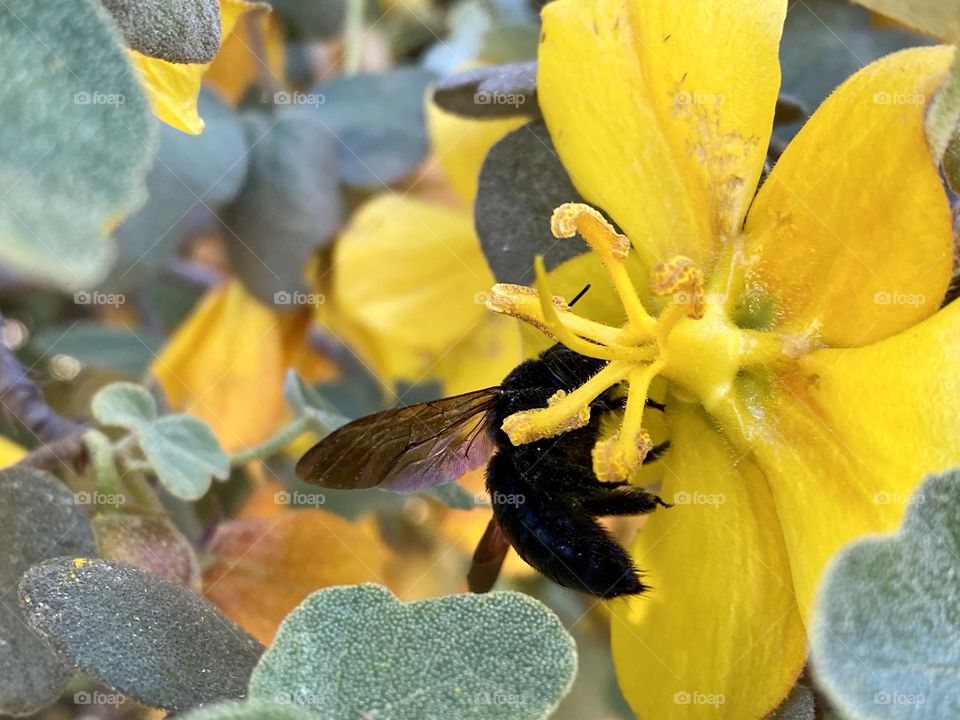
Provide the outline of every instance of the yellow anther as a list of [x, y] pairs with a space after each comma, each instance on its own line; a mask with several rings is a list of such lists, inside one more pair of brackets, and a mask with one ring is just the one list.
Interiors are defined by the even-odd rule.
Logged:
[[611, 279], [633, 329], [648, 337], [652, 333], [654, 322], [640, 301], [627, 271], [625, 262], [629, 254], [630, 242], [626, 237], [618, 233], [602, 216], [599, 212], [587, 205], [580, 203], [566, 203], [555, 209], [551, 219], [551, 229], [555, 237], [562, 238], [571, 237], [578, 232], [590, 246], [600, 259]]
[[631, 438], [623, 438], [620, 431], [615, 432], [612, 436], [598, 441], [592, 451], [592, 463], [594, 471], [598, 479], [605, 482], [617, 482], [625, 480], [641, 465], [644, 459], [653, 447], [652, 441], [646, 430], [642, 429]]
[[669, 260], [659, 263], [654, 269], [651, 275], [651, 290], [661, 296], [674, 294], [674, 304], [690, 308], [690, 316], [698, 319], [703, 317], [704, 309], [704, 284], [702, 272], [692, 259], [678, 254]]
[[595, 209], [582, 203], [565, 203], [554, 210], [551, 220], [551, 230], [555, 238], [570, 238], [579, 232], [604, 261], [608, 258], [622, 262], [626, 260], [630, 249], [630, 242], [626, 237], [618, 233], [606, 219]]

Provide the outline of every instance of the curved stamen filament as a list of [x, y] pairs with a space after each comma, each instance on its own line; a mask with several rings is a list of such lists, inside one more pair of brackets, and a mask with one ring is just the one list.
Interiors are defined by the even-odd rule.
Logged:
[[634, 367], [628, 375], [629, 389], [623, 420], [618, 431], [608, 438], [598, 441], [592, 454], [594, 472], [601, 481], [621, 481], [627, 479], [641, 464], [653, 445], [648, 433], [642, 426], [645, 404], [650, 384], [663, 365], [663, 361], [658, 359], [655, 363], [646, 366]]
[[[546, 327], [555, 338], [572, 350], [584, 356], [598, 359], [613, 360], [639, 359], [653, 352], [653, 348], [633, 348], [618, 346], [605, 346], [586, 341], [573, 333], [564, 323], [558, 314], [556, 305], [548, 299], [553, 297], [550, 290], [542, 257], [538, 255], [535, 259], [535, 280], [538, 292], [541, 309]], [[573, 317], [573, 312], [568, 314]]]
[[640, 301], [627, 271], [625, 263], [630, 249], [630, 242], [626, 237], [616, 232], [612, 226], [593, 208], [581, 203], [565, 203], [554, 210], [551, 220], [551, 231], [556, 238], [569, 238], [578, 232], [600, 258], [609, 274], [632, 327], [649, 336], [656, 322], [647, 312]]
[[518, 445], [556, 436], [565, 432], [585, 426], [589, 422], [590, 414], [589, 404], [607, 389], [623, 380], [629, 373], [634, 364], [629, 362], [611, 362], [585, 383], [570, 393], [558, 392], [551, 400], [547, 407], [517, 412], [507, 417], [501, 427], [514, 445]]

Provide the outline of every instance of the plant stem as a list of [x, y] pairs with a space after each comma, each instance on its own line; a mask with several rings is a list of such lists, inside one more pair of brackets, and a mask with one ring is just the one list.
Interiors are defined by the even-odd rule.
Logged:
[[316, 422], [308, 416], [304, 415], [296, 419], [263, 442], [237, 452], [230, 457], [230, 464], [232, 468], [240, 467], [255, 459], [263, 459], [279, 452], [304, 433], [316, 428]]
[[364, 18], [365, 0], [347, 0], [347, 6], [345, 22], [344, 43], [345, 43], [343, 69], [344, 74], [356, 74], [360, 69], [361, 65]]

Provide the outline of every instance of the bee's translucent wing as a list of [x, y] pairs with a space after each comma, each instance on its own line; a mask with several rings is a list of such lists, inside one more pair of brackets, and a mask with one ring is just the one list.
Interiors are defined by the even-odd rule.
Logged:
[[297, 464], [296, 473], [304, 480], [330, 488], [355, 489], [378, 487], [400, 492], [414, 492], [453, 481], [469, 470], [479, 467], [488, 461], [494, 450], [493, 410], [500, 395], [500, 388], [494, 387], [434, 401], [384, 411], [354, 421], [336, 430], [308, 451]]

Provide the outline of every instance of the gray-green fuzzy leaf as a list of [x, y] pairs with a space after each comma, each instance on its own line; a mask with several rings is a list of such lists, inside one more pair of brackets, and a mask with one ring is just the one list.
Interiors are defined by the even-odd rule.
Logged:
[[144, 283], [153, 279], [175, 255], [194, 218], [218, 209], [237, 195], [246, 176], [248, 163], [247, 140], [237, 115], [211, 90], [203, 89], [198, 100], [199, 111], [205, 122], [205, 130], [199, 135], [189, 135], [165, 124], [160, 124], [160, 147], [146, 181], [149, 198], [143, 207], [123, 221], [114, 232], [118, 255], [104, 288], [111, 291], [142, 288]]
[[450, 112], [467, 117], [490, 118], [524, 115], [536, 118], [541, 114], [537, 103], [536, 84], [537, 64], [535, 60], [519, 63], [473, 68], [442, 79], [435, 86], [433, 96], [437, 105]]
[[893, 535], [867, 538], [849, 545], [833, 559], [822, 582], [816, 605], [811, 640], [812, 660], [820, 685], [843, 715], [852, 719], [931, 720], [960, 716], [960, 513], [960, 473], [954, 471], [927, 479], [909, 502], [901, 529]]
[[20, 600], [31, 626], [42, 635], [63, 659], [133, 699], [148, 706], [179, 710], [205, 703], [245, 697], [248, 679], [264, 648], [208, 602], [182, 586], [133, 567], [100, 560], [72, 560], [68, 558], [46, 561], [29, 569], [20, 585]]
[[213, 478], [224, 480], [229, 477], [229, 458], [221, 447], [209, 426], [198, 418], [184, 414], [162, 416], [154, 422], [142, 424], [138, 429], [140, 445], [147, 459], [153, 467], [159, 480], [171, 494], [184, 500], [197, 500], [205, 495]]
[[57, 698], [73, 674], [42, 642], [28, 627], [22, 611], [16, 601], [16, 590], [24, 572], [37, 562], [50, 557], [94, 554], [95, 550], [93, 535], [82, 506], [76, 502], [73, 494], [55, 477], [39, 470], [14, 467], [0, 471], [0, 575], [0, 713], [14, 715], [32, 714]]
[[[271, 117], [248, 115], [244, 117], [247, 140], [251, 148], [246, 182], [234, 202], [225, 209], [222, 218], [227, 229], [226, 244], [232, 267], [251, 293], [265, 303], [286, 306], [322, 303], [322, 296], [307, 292], [304, 272], [310, 255], [329, 241], [341, 225], [343, 212], [337, 165], [337, 143], [330, 131], [316, 114], [299, 108], [284, 108]], [[308, 96], [287, 94], [291, 100]]]
[[114, 247], [106, 238], [108, 227], [136, 207], [145, 199], [144, 180], [151, 159], [154, 140], [153, 123], [146, 100], [113, 21], [97, 0], [54, 2], [47, 0], [20, 0], [15, 3], [0, 3], [0, 67], [5, 68], [0, 90], [0, 201], [0, 260], [6, 267], [51, 287], [73, 290], [94, 285], [104, 276], [114, 256]]
[[219, 49], [221, 38], [221, 23], [219, 2], [215, 0], [100, 0], [115, 19], [128, 45], [133, 49], [146, 55], [177, 63], [206, 63], [211, 61]]
[[531, 720], [547, 717], [570, 687], [577, 666], [574, 642], [553, 613], [536, 600], [518, 593], [496, 592], [484, 595], [459, 595], [403, 604], [381, 585], [334, 587], [314, 593], [285, 619], [271, 648], [256, 667], [249, 687], [252, 699], [301, 703], [329, 720], [346, 720], [364, 716], [388, 717], [394, 720], [433, 718]]
[[379, 73], [349, 75], [315, 87], [306, 97], [315, 99], [313, 106], [302, 108], [306, 112], [314, 112], [337, 137], [341, 178], [349, 185], [379, 190], [411, 173], [427, 155], [427, 141], [423, 103], [432, 74], [417, 68], [408, 67]]
[[498, 282], [528, 284], [532, 281], [534, 256], [542, 254], [548, 270], [587, 250], [586, 244], [575, 242], [557, 242], [550, 231], [550, 219], [555, 208], [566, 202], [583, 202], [582, 198], [573, 186], [565, 169], [557, 156], [545, 124], [536, 120], [510, 133], [491, 148], [482, 166], [474, 214], [476, 227], [484, 254]]
[[284, 21], [290, 36], [296, 39], [327, 39], [341, 32], [345, 18], [346, 0], [270, 0], [271, 5]]
[[226, 702], [198, 709], [183, 715], [183, 720], [319, 720], [319, 716], [298, 705], [290, 703], [285, 704], [261, 702], [254, 700], [243, 702]]
[[157, 417], [155, 403], [151, 395], [141, 386], [133, 383], [110, 383], [96, 393], [90, 406], [94, 417], [103, 425], [125, 427], [135, 433], [141, 449], [160, 481], [175, 496], [185, 500], [197, 500], [209, 490], [212, 478], [225, 479], [229, 476], [229, 460], [209, 426], [198, 418], [185, 414], [174, 414]]

